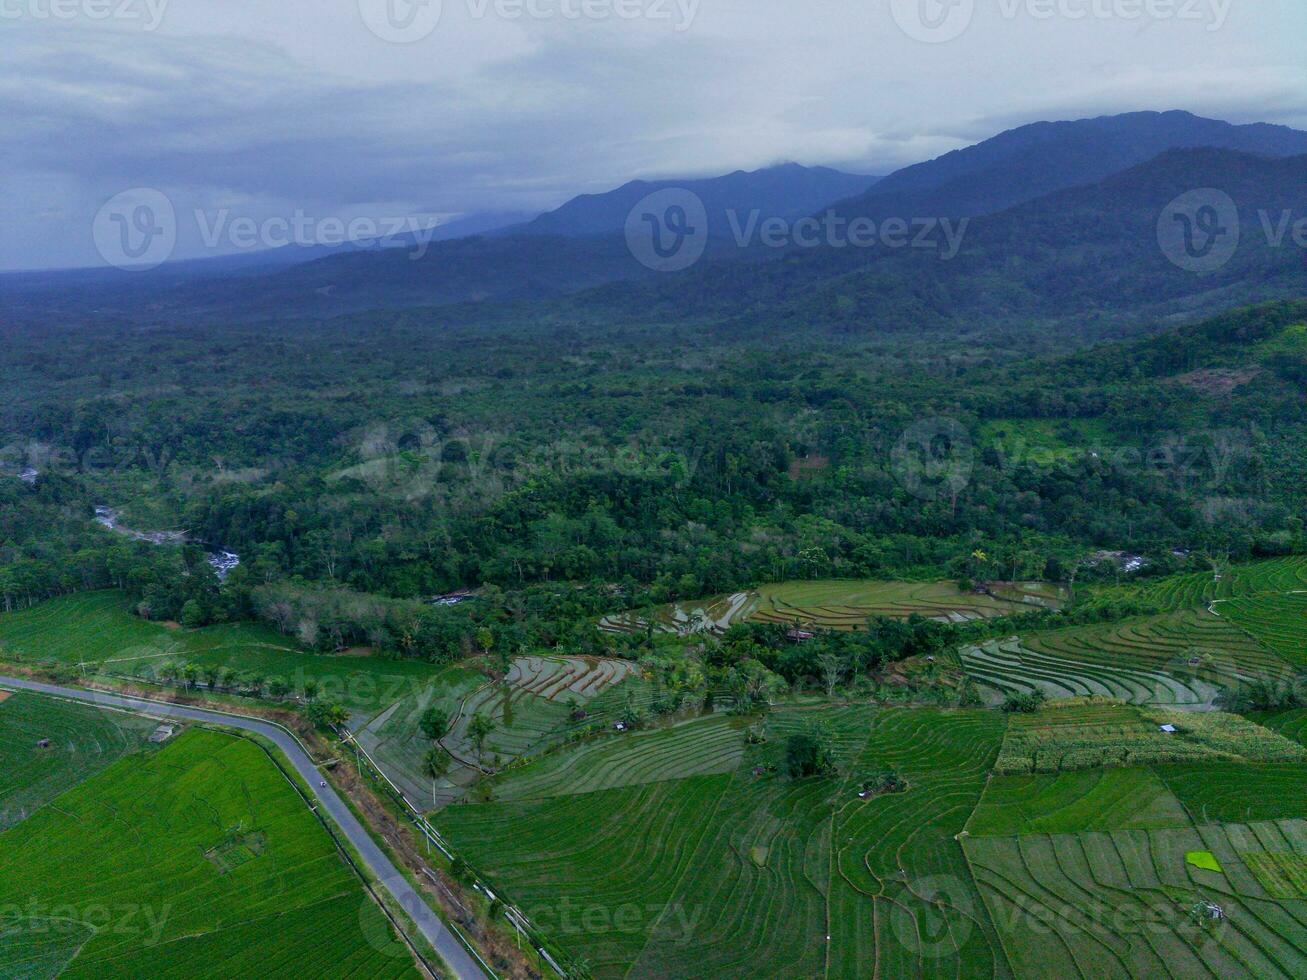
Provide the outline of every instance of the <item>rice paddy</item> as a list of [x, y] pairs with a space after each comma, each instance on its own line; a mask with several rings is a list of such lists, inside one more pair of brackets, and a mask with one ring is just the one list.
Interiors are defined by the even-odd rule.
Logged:
[[20, 822], [60, 794], [112, 765], [119, 758], [142, 747], [157, 723], [130, 714], [102, 711], [94, 708], [20, 692], [0, 702], [0, 832]]
[[638, 633], [646, 630], [684, 636], [699, 633], [721, 634], [736, 623], [752, 622], [846, 631], [864, 629], [869, 618], [878, 617], [905, 619], [914, 615], [942, 622], [960, 623], [1046, 608], [1059, 609], [1066, 597], [1061, 587], [1042, 583], [995, 583], [985, 591], [960, 592], [955, 582], [910, 583], [843, 580], [785, 582], [760, 586], [757, 590], [710, 598], [702, 601], [674, 603], [648, 611], [636, 611], [605, 617], [599, 627], [613, 633]]
[[341, 700], [357, 718], [368, 718], [426, 684], [438, 674], [441, 668], [421, 661], [321, 655], [301, 648], [293, 641], [262, 625], [251, 623], [224, 624], [196, 630], [169, 629], [130, 614], [121, 592], [102, 591], [61, 597], [19, 612], [0, 615], [0, 659], [83, 668], [106, 676], [160, 680], [165, 664], [190, 663], [204, 670], [222, 668], [259, 675], [266, 683], [278, 678], [299, 693], [308, 680], [318, 684], [321, 697]]
[[1056, 701], [1033, 715], [1014, 715], [994, 770], [1000, 774], [1053, 773], [1090, 769], [1190, 762], [1307, 762], [1303, 747], [1241, 717], [1219, 712], [1199, 713], [1172, 711], [1158, 708], [1140, 709], [1107, 700]]
[[1223, 689], [1239, 688], [1262, 679], [1287, 680], [1293, 669], [1275, 652], [1227, 620], [1200, 608], [1165, 615], [1135, 619], [1120, 623], [1077, 627], [993, 641], [962, 649], [960, 656], [967, 673], [989, 693], [994, 704], [1007, 694], [1039, 690], [1051, 698], [1101, 696], [1131, 703], [1210, 707]]
[[[596, 745], [572, 749], [586, 760], [568, 768], [553, 760], [511, 774], [495, 787], [496, 803], [451, 805], [437, 816], [446, 836], [570, 951], [585, 958], [596, 977], [720, 976], [1008, 975], [1003, 954], [972, 885], [942, 895], [935, 885], [952, 876], [965, 883], [965, 859], [956, 839], [979, 797], [1002, 734], [1003, 718], [993, 713], [861, 708], [828, 709], [818, 714], [830, 727], [842, 772], [834, 777], [793, 780], [768, 770], [780, 757], [785, 737], [813, 719], [813, 711], [780, 711], [766, 719], [766, 743], [747, 746], [731, 774], [693, 775], [692, 733], [724, 767], [722, 751], [733, 722], [710, 718], [647, 736], [663, 781], [600, 789], [630, 776], [614, 765], [566, 796], [563, 768], [582, 773], [617, 759], [620, 749]], [[858, 799], [858, 775], [892, 766], [901, 771], [911, 787], [906, 793]], [[943, 915], [957, 942], [926, 940]], [[651, 836], [663, 839], [663, 851], [645, 852]], [[830, 932], [830, 943], [812, 941]]]
[[[0, 836], [0, 974], [79, 977], [322, 976], [416, 977], [414, 964], [322, 828], [283, 775], [253, 742], [216, 733], [191, 729], [156, 752], [128, 754], [97, 775], [87, 779]], [[264, 836], [260, 853], [225, 870], [205, 855], [236, 834], [256, 830]]]
[[[1307, 849], [1307, 824], [1300, 821], [1088, 833], [965, 838], [963, 847], [1017, 977], [1218, 977], [1297, 978], [1307, 972], [1307, 902], [1282, 900], [1270, 892], [1246, 862], [1249, 852], [1302, 853]], [[1204, 870], [1186, 861], [1186, 854], [1211, 852], [1222, 871]]]

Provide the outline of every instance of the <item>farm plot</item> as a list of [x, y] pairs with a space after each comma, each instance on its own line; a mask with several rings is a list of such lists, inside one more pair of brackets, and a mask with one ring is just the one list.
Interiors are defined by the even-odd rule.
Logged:
[[[996, 933], [973, 884], [957, 837], [979, 799], [1002, 736], [1003, 718], [993, 712], [896, 709], [870, 714], [871, 732], [851, 768], [852, 779], [842, 786], [830, 832], [829, 917], [831, 936], [827, 974], [831, 977], [1005, 977], [1011, 975]], [[893, 768], [907, 781], [908, 791], [859, 800], [855, 792], [861, 775]], [[813, 873], [822, 881], [820, 867]]]
[[1164, 616], [1143, 618], [1118, 624], [1087, 626], [1041, 633], [964, 648], [960, 656], [969, 674], [981, 685], [990, 688], [992, 701], [1012, 692], [1040, 690], [1051, 697], [1103, 696], [1138, 704], [1211, 705], [1221, 688], [1236, 688], [1262, 678], [1286, 679], [1293, 671], [1282, 659], [1232, 624], [1204, 610], [1187, 610]]
[[454, 764], [445, 778], [434, 781], [424, 772], [424, 759], [434, 743], [421, 731], [420, 720], [429, 707], [441, 708], [452, 719], [464, 699], [487, 682], [480, 672], [463, 667], [454, 666], [444, 669], [432, 683], [396, 702], [354, 733], [363, 747], [392, 781], [401, 788], [410, 801], [423, 804], [429, 799], [433, 808], [459, 796], [480, 775], [475, 769]]
[[651, 628], [654, 632], [683, 636], [705, 633], [720, 635], [732, 625], [745, 620], [757, 608], [760, 598], [757, 592], [741, 592], [693, 602], [672, 603], [644, 612], [634, 611], [606, 616], [599, 622], [599, 628], [607, 632], [621, 634], [643, 633]]
[[674, 940], [692, 940], [699, 910], [683, 906], [669, 911], [668, 902], [710, 827], [731, 777], [718, 775], [523, 802], [452, 805], [436, 817], [440, 829], [480, 871], [572, 955], [584, 957], [597, 978], [625, 977], [655, 929]]
[[[1097, 699], [1054, 702], [1033, 715], [1013, 715], [995, 769], [1000, 774], [1052, 773], [1109, 767], [1212, 761], [1237, 762], [1298, 762], [1307, 760], [1303, 747], [1238, 716], [1217, 712], [1199, 713], [1135, 707]], [[1163, 724], [1175, 728], [1174, 733], [1161, 731]]]
[[[1241, 857], [1249, 852], [1301, 853], [1307, 842], [1302, 821], [1277, 823], [1012, 837], [967, 837], [962, 844], [1018, 977], [1145, 977], [1250, 976], [1262, 978], [1297, 978], [1307, 972], [1307, 902], [1276, 900]], [[1186, 861], [1186, 853], [1211, 852], [1223, 870], [1203, 870]], [[1209, 919], [1203, 910], [1209, 902], [1223, 910], [1221, 920]]]
[[1252, 599], [1237, 599], [1219, 604], [1216, 608], [1219, 614], [1249, 633], [1299, 669], [1307, 669], [1307, 594], [1292, 594]]
[[0, 832], [11, 827], [60, 794], [111, 765], [121, 757], [142, 747], [157, 723], [125, 713], [104, 711], [19, 691], [0, 704]]
[[[536, 752], [562, 739], [578, 723], [572, 719], [573, 706], [582, 707], [618, 685], [634, 671], [627, 661], [572, 658], [519, 657], [513, 661], [504, 681], [488, 683], [465, 697], [449, 732], [441, 742], [455, 758], [466, 763], [497, 765]], [[480, 714], [495, 727], [478, 748], [470, 733], [473, 718]]]
[[162, 681], [165, 665], [188, 663], [200, 668], [202, 677], [219, 669], [257, 675], [265, 684], [279, 678], [298, 693], [308, 680], [317, 683], [321, 697], [341, 700], [357, 718], [369, 718], [438, 675], [440, 667], [421, 661], [320, 655], [306, 650], [267, 627], [251, 623], [223, 624], [196, 630], [173, 630], [135, 617], [127, 610], [124, 595], [113, 590], [57, 598], [26, 610], [0, 616], [0, 657], [40, 663], [72, 665], [86, 664], [106, 675]]
[[[44, 933], [50, 917], [83, 930], [85, 943], [47, 950], [48, 958], [74, 956], [56, 972], [66, 977], [311, 976], [415, 977], [415, 967], [323, 829], [284, 776], [253, 742], [212, 732], [191, 729], [157, 752], [128, 755], [0, 836], [0, 909], [19, 911], [3, 922], [0, 951], [28, 948], [15, 935]], [[234, 860], [236, 845], [247, 843], [247, 860]], [[12, 974], [16, 966], [0, 959], [0, 973]]]
[[[995, 776], [988, 781], [980, 802], [966, 827], [970, 836], [1008, 836], [1032, 833], [1074, 833], [1095, 831], [1140, 830], [1189, 826], [1189, 818], [1178, 799], [1156, 774], [1145, 768], [1074, 771], [1068, 773]], [[1209, 767], [1203, 770], [1211, 778], [1215, 772]]]
[[695, 603], [675, 603], [647, 612], [631, 612], [604, 618], [599, 627], [610, 632], [633, 633], [647, 629], [684, 636], [704, 632], [719, 635], [736, 623], [749, 622], [804, 626], [841, 631], [864, 629], [869, 618], [878, 617], [905, 619], [913, 615], [944, 622], [960, 623], [1047, 608], [1059, 608], [1065, 599], [1060, 587], [1043, 583], [998, 583], [988, 592], [960, 592], [954, 582], [909, 583], [850, 580], [819, 580], [767, 584], [754, 591], [715, 597]]
[[1106, 665], [1081, 659], [1043, 653], [1029, 648], [1018, 637], [960, 648], [959, 655], [963, 669], [981, 688], [986, 700], [992, 704], [1000, 703], [1007, 694], [1040, 691], [1050, 698], [1104, 697], [1136, 704], [1160, 703], [1173, 705], [1208, 706], [1214, 702], [1219, 689], [1202, 681], [1180, 679], [1163, 672], [1118, 664]]
[[1307, 819], [1307, 765], [1290, 763], [1257, 765], [1243, 764], [1171, 766], [1158, 767], [1156, 771], [1184, 805], [1195, 823], [1260, 821], [1288, 818]]
[[1254, 714], [1249, 716], [1255, 721], [1287, 738], [1297, 741], [1302, 744], [1307, 745], [1307, 709], [1293, 709], [1269, 714]]
[[1114, 586], [1097, 586], [1090, 588], [1093, 594], [1101, 598], [1137, 600], [1164, 610], [1177, 610], [1206, 607], [1215, 600], [1283, 594], [1307, 588], [1307, 559], [1299, 555], [1227, 567], [1219, 574], [1209, 571], [1184, 574]]
[[743, 723], [736, 718], [708, 717], [665, 728], [587, 742], [570, 751], [550, 754], [495, 784], [493, 791], [496, 800], [538, 799], [712, 774], [729, 773], [737, 769], [744, 755]]
[[[527, 769], [507, 777], [496, 794], [507, 802], [450, 806], [436, 817], [447, 837], [569, 952], [586, 958], [597, 977], [620, 977], [1009, 976], [1004, 958], [955, 839], [979, 797], [1002, 734], [1003, 719], [995, 713], [854, 708], [776, 711], [765, 722], [766, 743], [749, 746], [733, 775], [703, 776], [529, 800], [508, 797], [556, 790], [551, 769]], [[815, 719], [828, 725], [841, 773], [836, 776], [795, 780], [767, 769], [782, 761], [785, 739]], [[903, 794], [858, 799], [860, 778], [895, 767], [910, 784]], [[731, 722], [712, 718], [665, 732], [654, 753], [669, 751], [682, 730], [725, 732]], [[943, 949], [927, 939], [943, 914], [951, 931]], [[936, 884], [957, 880], [964, 893], [941, 894]], [[709, 755], [717, 741], [700, 734]], [[596, 746], [562, 752], [602, 752]]]
[[1009, 598], [974, 592], [961, 592], [952, 581], [925, 583], [848, 581], [787, 582], [764, 586], [760, 590], [761, 601], [749, 621], [791, 624], [795, 622], [836, 630], [853, 630], [863, 628], [870, 617], [905, 618], [914, 615], [945, 622], [959, 623], [1057, 606], [1059, 602], [1048, 599], [1047, 588], [1041, 583], [1006, 583]]

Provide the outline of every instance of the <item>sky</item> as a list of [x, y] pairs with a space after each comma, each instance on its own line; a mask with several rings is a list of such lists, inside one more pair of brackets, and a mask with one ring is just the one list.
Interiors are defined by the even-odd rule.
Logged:
[[103, 266], [104, 217], [115, 200], [165, 200], [176, 216], [172, 258], [200, 257], [295, 241], [314, 243], [359, 230], [418, 227], [470, 211], [546, 211], [578, 193], [602, 191], [631, 179], [710, 175], [792, 161], [878, 175], [1035, 121], [1174, 107], [1236, 122], [1266, 121], [1307, 129], [1307, 4], [1300, 0], [0, 0], [0, 270]]

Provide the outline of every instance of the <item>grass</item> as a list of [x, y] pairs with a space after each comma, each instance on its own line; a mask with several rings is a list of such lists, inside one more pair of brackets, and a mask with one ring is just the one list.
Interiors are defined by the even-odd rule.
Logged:
[[[134, 716], [18, 692], [0, 702], [0, 832], [14, 825], [68, 789], [104, 770], [119, 758], [142, 747], [157, 723]], [[49, 739], [49, 749], [38, 748], [38, 741]]]
[[1239, 599], [1219, 604], [1217, 608], [1221, 615], [1252, 635], [1297, 668], [1307, 668], [1307, 594], [1288, 594], [1252, 599]]
[[[1156, 708], [1142, 709], [1095, 699], [1054, 702], [1032, 715], [1014, 715], [995, 769], [1002, 774], [1051, 773], [1107, 767], [1126, 767], [1165, 763], [1234, 761], [1255, 762], [1293, 762], [1307, 760], [1302, 747], [1239, 716], [1216, 712], [1180, 712]], [[1159, 730], [1166, 723], [1179, 729], [1172, 735]]]
[[158, 680], [160, 666], [171, 661], [257, 672], [267, 679], [281, 678], [300, 691], [307, 679], [318, 682], [322, 697], [340, 699], [357, 717], [370, 717], [408, 694], [421, 689], [440, 673], [440, 668], [422, 661], [321, 655], [299, 648], [293, 641], [264, 626], [250, 623], [224, 624], [197, 630], [174, 630], [135, 617], [128, 611], [124, 595], [111, 590], [60, 597], [26, 610], [0, 616], [0, 658], [72, 666], [84, 663], [103, 673]]
[[[576, 746], [495, 782], [496, 802], [450, 806], [436, 817], [447, 837], [570, 953], [584, 957], [597, 977], [1009, 976], [1006, 960], [974, 888], [957, 837], [979, 797], [1002, 736], [1003, 718], [994, 712], [858, 708], [782, 709], [766, 717], [766, 743], [748, 746], [731, 774], [686, 775], [705, 765], [725, 766], [740, 750], [731, 720], [711, 718], [661, 731]], [[766, 769], [782, 761], [785, 739], [815, 719], [828, 724], [840, 770], [834, 777], [794, 780]], [[894, 767], [910, 784], [906, 793], [858, 799], [862, 777]], [[941, 918], [950, 930], [944, 948], [932, 940]], [[613, 783], [662, 775], [664, 780], [609, 788]], [[963, 890], [941, 895], [940, 882], [959, 882]]]
[[1175, 794], [1196, 823], [1228, 823], [1295, 818], [1307, 819], [1307, 764], [1266, 765], [1226, 764], [1218, 766], [1200, 765], [1158, 767], [1157, 772]]
[[1006, 836], [1036, 833], [1110, 832], [1116, 830], [1142, 830], [1188, 826], [1189, 819], [1179, 800], [1159, 777], [1146, 768], [1075, 771], [1055, 774], [996, 776], [988, 781], [983, 796], [966, 827], [971, 836]]
[[[1307, 972], [1307, 907], [1275, 900], [1239, 855], [1251, 849], [1300, 853], [1307, 842], [1301, 821], [1273, 823], [1068, 834], [965, 838], [963, 846], [1018, 977], [1139, 977], [1164, 978], [1221, 977], [1296, 978]], [[1221, 906], [1225, 919], [1215, 923], [1192, 912], [1204, 900]], [[1223, 872], [1191, 866], [1186, 854], [1208, 851]]]

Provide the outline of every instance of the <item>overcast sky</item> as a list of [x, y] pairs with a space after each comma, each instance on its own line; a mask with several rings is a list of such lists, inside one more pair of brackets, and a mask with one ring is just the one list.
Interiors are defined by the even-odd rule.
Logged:
[[[164, 194], [178, 212], [177, 258], [206, 254], [205, 229], [241, 216], [262, 224], [276, 217], [414, 219], [485, 210], [540, 210], [635, 177], [707, 175], [790, 160], [881, 174], [1031, 121], [1176, 107], [1237, 122], [1269, 121], [1307, 128], [1307, 4], [1300, 0], [442, 0], [163, 0], [0, 0], [0, 173], [0, 269], [102, 265], [91, 229], [104, 202], [128, 189], [151, 188]], [[221, 235], [212, 250], [231, 251], [231, 236]]]

